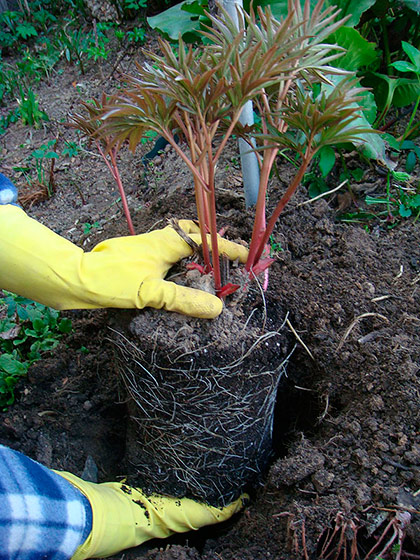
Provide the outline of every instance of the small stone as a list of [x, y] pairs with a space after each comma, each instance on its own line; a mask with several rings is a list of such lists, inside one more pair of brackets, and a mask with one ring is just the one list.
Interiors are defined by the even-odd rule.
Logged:
[[81, 475], [81, 478], [86, 481], [90, 482], [97, 483], [98, 479], [98, 468], [92, 456], [88, 455], [86, 459], [84, 469]]
[[90, 400], [86, 400], [83, 404], [83, 409], [86, 411], [88, 411], [92, 409], [93, 405], [91, 401]]
[[376, 290], [374, 285], [370, 282], [365, 282], [363, 286], [363, 287], [368, 293], [368, 294], [373, 296], [375, 294]]

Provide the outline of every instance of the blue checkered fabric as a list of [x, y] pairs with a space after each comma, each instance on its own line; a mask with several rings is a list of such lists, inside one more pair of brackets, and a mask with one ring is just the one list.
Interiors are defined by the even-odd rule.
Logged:
[[68, 481], [47, 468], [16, 451], [0, 445], [0, 560], [67, 560], [72, 557], [77, 547], [85, 541], [91, 531], [92, 523], [92, 514], [90, 505], [85, 496]]
[[17, 205], [18, 192], [15, 186], [7, 177], [0, 173], [0, 204], [12, 204]]

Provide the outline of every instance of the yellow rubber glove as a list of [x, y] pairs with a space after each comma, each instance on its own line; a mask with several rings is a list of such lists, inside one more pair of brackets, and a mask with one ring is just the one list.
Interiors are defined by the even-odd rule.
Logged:
[[175, 533], [181, 533], [225, 521], [242, 508], [248, 496], [244, 494], [241, 498], [223, 508], [217, 508], [186, 498], [180, 499], [158, 495], [147, 496], [139, 489], [132, 488], [120, 483], [107, 483], [97, 484], [84, 481], [70, 473], [55, 471], [69, 481], [86, 496], [92, 506], [92, 530], [88, 538], [76, 551], [71, 560], [83, 560], [89, 558], [100, 558], [110, 556], [125, 549], [137, 546], [150, 539], [167, 537]]
[[[10, 205], [0, 205], [0, 288], [16, 293], [57, 309], [79, 309], [108, 307], [141, 309], [147, 306], [172, 311], [203, 318], [214, 318], [221, 312], [223, 305], [220, 299], [202, 291], [180, 286], [163, 280], [169, 269], [179, 260], [192, 254], [192, 249], [171, 226], [145, 234], [111, 239], [101, 242], [91, 252], [85, 252], [80, 248], [29, 217], [18, 207]], [[248, 253], [247, 248], [219, 237], [219, 250], [231, 259], [245, 262]], [[201, 241], [198, 228], [193, 222], [182, 220], [178, 224], [198, 245]]]

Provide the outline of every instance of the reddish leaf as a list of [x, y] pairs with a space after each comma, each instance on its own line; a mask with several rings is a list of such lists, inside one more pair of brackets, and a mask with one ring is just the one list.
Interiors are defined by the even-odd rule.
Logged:
[[191, 262], [186, 265], [186, 268], [190, 270], [198, 270], [202, 275], [206, 274], [205, 267], [199, 264], [200, 263]]
[[223, 299], [227, 296], [232, 294], [239, 289], [240, 285], [236, 284], [228, 283], [221, 288], [218, 294], [217, 294], [219, 298]]
[[275, 259], [271, 258], [267, 258], [263, 259], [260, 259], [257, 264], [252, 267], [252, 269], [251, 269], [255, 276], [257, 276], [262, 272], [268, 268], [274, 261], [275, 263]]

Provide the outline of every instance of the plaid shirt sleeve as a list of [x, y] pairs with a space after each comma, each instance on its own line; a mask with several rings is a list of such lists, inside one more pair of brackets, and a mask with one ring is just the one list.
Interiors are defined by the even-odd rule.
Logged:
[[66, 480], [54, 472], [16, 451], [0, 445], [0, 560], [67, 560], [72, 557], [77, 547], [85, 541], [91, 531], [92, 523], [92, 512], [89, 502], [83, 494]]

